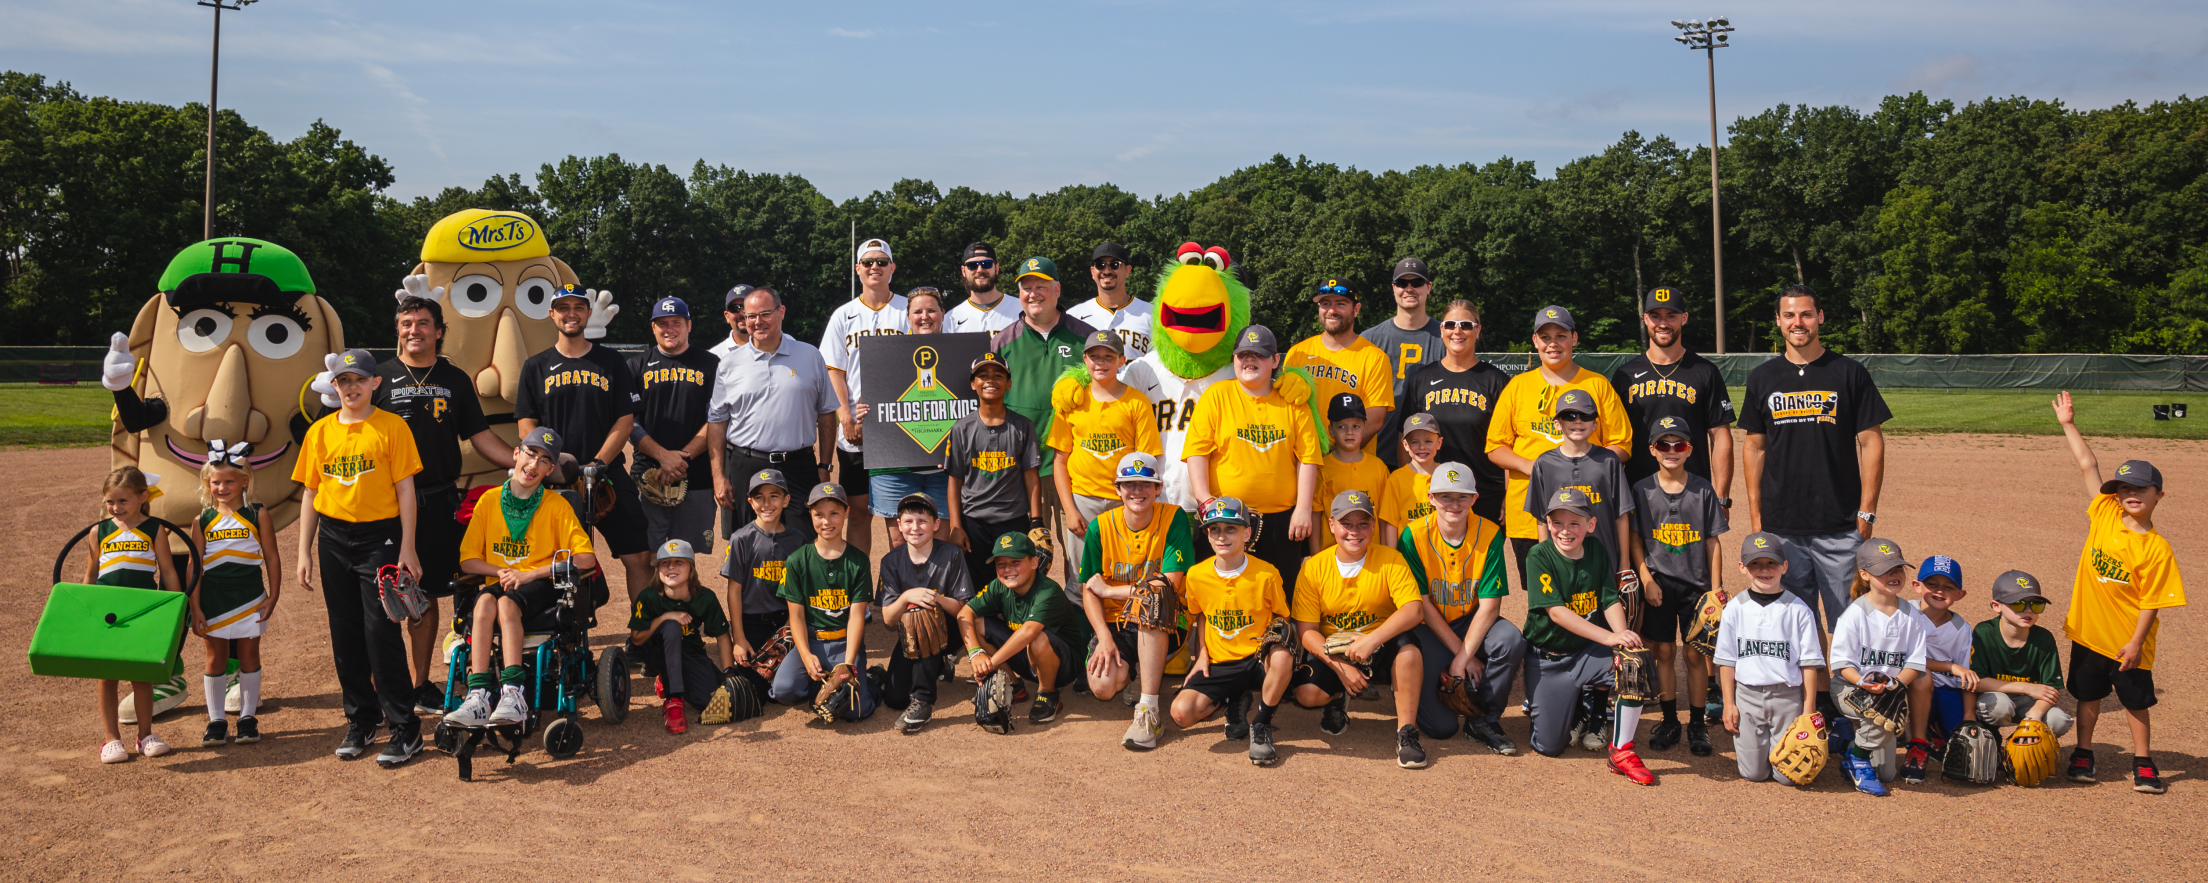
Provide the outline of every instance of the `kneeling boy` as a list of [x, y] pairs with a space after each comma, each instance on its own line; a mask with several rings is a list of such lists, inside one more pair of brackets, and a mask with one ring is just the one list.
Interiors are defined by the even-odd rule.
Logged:
[[1088, 689], [1099, 701], [1112, 699], [1138, 674], [1140, 700], [1121, 744], [1132, 751], [1154, 749], [1163, 730], [1160, 699], [1167, 660], [1178, 650], [1182, 635], [1177, 629], [1144, 627], [1129, 621], [1127, 607], [1137, 585], [1160, 575], [1171, 585], [1174, 597], [1185, 593], [1185, 574], [1195, 557], [1188, 513], [1177, 506], [1157, 504], [1163, 476], [1155, 456], [1135, 451], [1122, 457], [1115, 475], [1115, 489], [1122, 503], [1090, 520], [1078, 570], [1082, 583], [1081, 604], [1090, 629], [1100, 641], [1087, 660]]
[[1772, 778], [1771, 749], [1806, 708], [1815, 708], [1815, 669], [1825, 666], [1816, 615], [1798, 596], [1786, 591], [1781, 581], [1788, 567], [1782, 538], [1758, 531], [1743, 542], [1739, 567], [1751, 582], [1747, 594], [1727, 604], [1722, 615], [1713, 660], [1720, 673], [1724, 728], [1734, 736], [1738, 772], [1745, 780], [1762, 781]]
[[[912, 628], [906, 620], [931, 610], [944, 617], [955, 617], [976, 594], [963, 553], [949, 542], [935, 540], [939, 517], [934, 500], [925, 493], [911, 493], [899, 500], [895, 528], [904, 541], [881, 559], [877, 599], [884, 626]], [[900, 732], [913, 733], [930, 720], [937, 697], [936, 684], [955, 662], [955, 655], [946, 661], [947, 647], [924, 652], [918, 660], [908, 653], [907, 640], [892, 641], [883, 692], [887, 705], [906, 709], [894, 725]], [[947, 640], [949, 628], [940, 631]]]
[[822, 482], [809, 493], [807, 503], [816, 538], [789, 555], [778, 594], [788, 605], [796, 651], [784, 657], [771, 682], [769, 697], [785, 706], [809, 702], [836, 667], [851, 666], [845, 675], [856, 687], [856, 702], [841, 712], [845, 720], [864, 719], [873, 713], [877, 699], [865, 674], [864, 632], [871, 589], [870, 567], [863, 553], [855, 554], [843, 535], [849, 510], [848, 497], [840, 484]]
[[[1392, 684], [1395, 698], [1399, 767], [1414, 769], [1429, 765], [1415, 725], [1423, 678], [1423, 658], [1417, 643], [1408, 633], [1422, 620], [1425, 609], [1410, 567], [1398, 551], [1372, 544], [1377, 524], [1372, 496], [1365, 491], [1345, 491], [1332, 500], [1330, 528], [1337, 542], [1330, 552], [1312, 556], [1303, 563], [1293, 603], [1294, 615], [1306, 661], [1297, 666], [1292, 684], [1298, 704], [1308, 708], [1323, 707], [1320, 727], [1332, 736], [1347, 730], [1346, 696], [1361, 692], [1368, 683]], [[1345, 632], [1358, 635], [1339, 656], [1327, 653], [1327, 638]]]
[[[1038, 685], [1029, 721], [1043, 724], [1055, 718], [1059, 705], [1059, 691], [1078, 674], [1073, 648], [1086, 642], [1079, 615], [1056, 582], [1040, 574], [1034, 544], [1024, 534], [1000, 534], [991, 550], [991, 562], [997, 577], [958, 612], [959, 626], [973, 664], [975, 678], [986, 691], [988, 677], [1001, 668]], [[983, 727], [999, 734], [1010, 732], [1009, 717], [998, 721], [981, 720]]]
[[[555, 552], [568, 550], [578, 571], [594, 571], [598, 566], [590, 541], [565, 497], [545, 490], [542, 482], [557, 471], [562, 443], [557, 431], [541, 427], [531, 431], [514, 450], [515, 462], [512, 477], [495, 493], [485, 493], [479, 498], [461, 545], [462, 572], [491, 578], [474, 602], [467, 698], [445, 721], [462, 729], [519, 724], [528, 719], [522, 660], [526, 637], [524, 621], [550, 610], [559, 597], [550, 575]], [[491, 649], [494, 633], [500, 644], [503, 666], [495, 675], [491, 668]], [[490, 707], [492, 685], [503, 684], [495, 710]]]
[[2042, 720], [2056, 736], [2067, 735], [2073, 724], [2072, 717], [2057, 706], [2064, 684], [2057, 645], [2051, 631], [2035, 624], [2049, 604], [2034, 576], [2014, 570], [2001, 574], [1994, 583], [1992, 604], [1997, 616], [1979, 624], [1973, 631], [1969, 665], [1977, 676], [1975, 706], [1977, 719], [1997, 729], [2029, 720]]
[[[1293, 617], [1279, 573], [1270, 564], [1247, 556], [1249, 517], [1238, 499], [1217, 497], [1202, 509], [1203, 532], [1215, 556], [1189, 570], [1184, 598], [1187, 615], [1201, 622], [1201, 640], [1181, 691], [1170, 709], [1176, 724], [1185, 729], [1202, 721], [1223, 706], [1231, 709], [1245, 707], [1248, 694], [1257, 693], [1259, 702], [1246, 723], [1249, 758], [1254, 765], [1269, 766], [1278, 758], [1272, 740], [1274, 713], [1285, 696], [1293, 670], [1290, 640], [1268, 644], [1265, 640], [1274, 620]], [[1240, 736], [1230, 718], [1227, 738]]]
[[[1525, 562], [1528, 595], [1526, 693], [1530, 702], [1531, 740], [1536, 753], [1553, 757], [1563, 753], [1582, 689], [1613, 686], [1613, 648], [1640, 649], [1641, 638], [1627, 628], [1609, 550], [1594, 536], [1599, 529], [1597, 510], [1583, 489], [1568, 487], [1549, 493], [1545, 503], [1532, 504], [1546, 509], [1542, 522], [1549, 536], [1532, 547]], [[1654, 777], [1632, 748], [1640, 717], [1640, 702], [1618, 699], [1609, 741], [1609, 769], [1637, 784], [1654, 785]]]

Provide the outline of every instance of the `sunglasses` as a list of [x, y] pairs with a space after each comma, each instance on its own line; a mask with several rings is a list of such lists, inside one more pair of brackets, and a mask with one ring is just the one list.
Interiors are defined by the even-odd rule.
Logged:
[[1319, 286], [1317, 290], [1320, 294], [1328, 294], [1346, 296], [1350, 295], [1350, 290], [1347, 286], [1337, 285]]
[[2044, 612], [2048, 605], [2048, 601], [2042, 600], [2036, 601], [2021, 601], [2008, 604], [2009, 609], [2020, 614], [2028, 613], [2037, 614]]
[[887, 266], [893, 263], [889, 260], [885, 259], [866, 259], [859, 262], [861, 266], [870, 268]]
[[1651, 448], [1658, 452], [1671, 453], [1689, 452], [1693, 450], [1693, 445], [1685, 441], [1657, 441], [1651, 443]]
[[1393, 285], [1398, 288], [1411, 289], [1427, 287], [1430, 283], [1423, 279], [1412, 278], [1407, 280], [1396, 280]]
[[1473, 320], [1441, 320], [1440, 327], [1445, 331], [1469, 331], [1478, 328], [1480, 323]]
[[1574, 411], [1567, 411], [1556, 414], [1556, 419], [1560, 422], [1596, 422], [1596, 416]]
[[1115, 271], [1129, 265], [1127, 263], [1116, 259], [1107, 258], [1097, 260], [1091, 265], [1096, 269], [1108, 271]]
[[980, 260], [971, 260], [964, 263], [963, 267], [969, 270], [984, 270], [994, 268], [996, 264], [995, 260], [982, 259]]

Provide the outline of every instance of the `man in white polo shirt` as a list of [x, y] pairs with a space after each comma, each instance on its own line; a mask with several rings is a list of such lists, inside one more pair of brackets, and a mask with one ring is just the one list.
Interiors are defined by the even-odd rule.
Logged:
[[[839, 481], [847, 487], [848, 505], [857, 510], [865, 511], [868, 482], [863, 459], [863, 435], [852, 409], [862, 390], [857, 344], [862, 338], [886, 334], [905, 334], [908, 330], [906, 298], [893, 294], [889, 288], [897, 265], [886, 239], [873, 238], [862, 241], [855, 256], [855, 268], [861, 284], [861, 296], [838, 307], [830, 316], [820, 348], [839, 402], [838, 418], [841, 429], [837, 442]], [[863, 554], [870, 553], [872, 530], [854, 530], [847, 539]]]
[[1107, 241], [1097, 245], [1092, 254], [1090, 272], [1099, 292], [1095, 298], [1066, 310], [1066, 314], [1087, 324], [1096, 330], [1111, 331], [1122, 339], [1127, 359], [1131, 361], [1151, 351], [1152, 304], [1134, 296], [1127, 286], [1132, 270], [1128, 249], [1118, 243]]

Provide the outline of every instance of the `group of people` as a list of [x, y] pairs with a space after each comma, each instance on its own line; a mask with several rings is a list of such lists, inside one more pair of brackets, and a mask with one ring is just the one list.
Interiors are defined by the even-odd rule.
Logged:
[[[521, 445], [501, 442], [460, 373], [438, 357], [444, 318], [436, 299], [400, 292], [397, 357], [381, 364], [355, 349], [332, 372], [342, 406], [311, 429], [294, 475], [307, 488], [297, 579], [310, 590], [319, 563], [349, 728], [336, 753], [357, 758], [389, 727], [380, 762], [396, 767], [421, 750], [420, 717], [449, 705], [430, 676], [435, 610], [404, 627], [381, 615], [375, 574], [394, 564], [439, 589], [453, 573], [483, 577], [464, 697], [448, 723], [492, 726], [522, 715], [518, 631], [494, 667], [489, 634], [546, 609], [555, 554], [589, 570], [611, 555], [627, 573], [630, 641], [655, 681], [671, 733], [739, 688], [790, 706], [814, 701], [829, 679], [855, 681], [846, 720], [894, 707], [900, 732], [920, 732], [963, 656], [977, 681], [1008, 670], [1037, 724], [1065, 709], [1064, 690], [1134, 706], [1122, 746], [1139, 751], [1219, 713], [1254, 764], [1272, 765], [1280, 705], [1316, 709], [1321, 732], [1344, 733], [1349, 698], [1389, 691], [1400, 767], [1428, 766], [1422, 735], [1517, 754], [1500, 720], [1520, 681], [1535, 753], [1598, 750], [1630, 782], [1654, 784], [1640, 750], [1714, 752], [1711, 727], [1730, 732], [1744, 778], [1771, 779], [1770, 743], [1810, 708], [1832, 721], [1834, 751], [1859, 791], [1919, 780], [1958, 724], [2036, 721], [2077, 737], [2067, 776], [2091, 782], [2100, 700], [2114, 693], [2131, 724], [2135, 788], [2161, 791], [2148, 737], [2157, 615], [2185, 601], [2170, 547], [2152, 527], [2162, 476], [2133, 460], [2104, 481], [2064, 393], [2053, 405], [2093, 500], [2065, 628], [2072, 645], [2067, 688], [2036, 577], [2012, 570], [1994, 580], [1989, 619], [1969, 625], [1960, 564], [1937, 554], [1914, 566], [1876, 532], [1889, 410], [1864, 366], [1821, 345], [1818, 293], [1797, 284], [1776, 302], [1784, 353], [1753, 370], [1737, 410], [1718, 366], [1686, 349], [1682, 292], [1667, 285], [1643, 297], [1647, 350], [1605, 376], [1577, 364], [1575, 316], [1561, 305], [1536, 310], [1526, 331], [1537, 362], [1515, 376], [1479, 358], [1483, 313], [1461, 298], [1431, 314], [1432, 273], [1415, 257], [1394, 264], [1385, 320], [1359, 331], [1366, 295], [1333, 278], [1311, 292], [1321, 332], [1286, 348], [1260, 323], [1234, 331], [1231, 374], [1180, 415], [1127, 382], [1129, 360], [1151, 349], [1151, 305], [1131, 293], [1128, 249], [1107, 241], [1089, 259], [1096, 299], [1061, 310], [1059, 268], [1047, 256], [1022, 259], [1007, 295], [994, 248], [976, 241], [961, 253], [962, 298], [928, 286], [895, 294], [891, 244], [870, 238], [853, 255], [862, 293], [833, 311], [819, 347], [785, 336], [782, 292], [739, 285], [723, 297], [728, 339], [695, 348], [690, 305], [670, 296], [652, 306], [653, 346], [627, 359], [586, 337], [593, 299], [568, 286], [550, 304], [560, 339], [525, 363], [515, 410]], [[858, 342], [870, 335], [988, 333], [990, 349], [969, 366], [978, 408], [952, 426], [940, 466], [869, 468]], [[228, 741], [222, 667], [232, 639], [258, 687], [256, 640], [284, 580], [240, 495], [251, 468], [210, 453], [193, 541], [209, 556], [192, 623], [209, 643], [207, 746]], [[109, 481], [97, 580], [175, 580], [141, 523], [144, 488], [123, 470]], [[615, 503], [585, 531], [566, 502], [541, 490], [564, 452], [609, 468]], [[918, 610], [956, 624], [950, 648], [867, 662], [867, 625], [900, 630]], [[1834, 696], [1909, 690], [1909, 733], [1883, 730]], [[463, 440], [513, 477], [467, 507], [456, 484]], [[1658, 674], [1648, 697], [1615, 682], [1613, 655], [1649, 649]], [[1163, 431], [1181, 432], [1187, 488], [1168, 490]], [[1513, 571], [1528, 607], [1521, 624], [1501, 615]], [[1743, 433], [1744, 506], [1733, 502], [1735, 423]], [[1718, 619], [1712, 653], [1681, 645], [1709, 617]], [[722, 600], [694, 567], [720, 548]], [[1743, 516], [1750, 531], [1732, 562], [1719, 538]], [[110, 711], [103, 760], [128, 758]], [[863, 513], [881, 519], [893, 548], [875, 552]], [[259, 738], [248, 698], [235, 741]], [[140, 751], [165, 751], [141, 712]]]

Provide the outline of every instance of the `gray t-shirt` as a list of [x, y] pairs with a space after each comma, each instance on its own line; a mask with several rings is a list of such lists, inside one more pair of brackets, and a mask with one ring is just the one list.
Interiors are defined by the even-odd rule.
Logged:
[[810, 530], [788, 526], [793, 518], [806, 518], [802, 510], [792, 506], [784, 515], [785, 530], [778, 533], [766, 533], [755, 523], [747, 524], [731, 535], [729, 550], [721, 571], [722, 577], [739, 582], [742, 613], [748, 615], [770, 614], [787, 611], [787, 603], [776, 595], [783, 580], [785, 562], [793, 551], [812, 540]]
[[889, 551], [880, 562], [876, 606], [886, 606], [906, 590], [925, 587], [963, 602], [972, 600], [976, 591], [966, 565], [964, 553], [949, 543], [938, 541], [933, 543], [927, 562], [914, 565], [906, 545], [900, 544]]
[[1362, 337], [1382, 350], [1391, 363], [1394, 395], [1399, 400], [1408, 378], [1422, 366], [1440, 360], [1444, 353], [1440, 335], [1440, 322], [1430, 317], [1424, 327], [1414, 331], [1402, 330], [1391, 317], [1360, 333]]
[[1730, 529], [1727, 516], [1709, 479], [1687, 472], [1685, 486], [1679, 494], [1666, 493], [1654, 474], [1633, 485], [1633, 497], [1637, 505], [1631, 520], [1650, 572], [1669, 581], [1688, 586], [1698, 593], [1709, 586], [1709, 545]]
[[1560, 447], [1545, 452], [1535, 459], [1529, 478], [1524, 511], [1538, 519], [1544, 518], [1547, 503], [1558, 490], [1569, 487], [1583, 490], [1594, 505], [1597, 524], [1594, 533], [1608, 550], [1615, 550], [1615, 565], [1619, 570], [1628, 566], [1630, 559], [1616, 536], [1615, 519], [1635, 510], [1635, 499], [1621, 460], [1607, 448], [1595, 447], [1584, 457], [1568, 457]]
[[1039, 465], [1037, 442], [1031, 421], [1019, 414], [1008, 411], [1004, 423], [992, 427], [981, 420], [978, 412], [959, 419], [951, 430], [947, 452], [947, 471], [961, 481], [960, 510], [963, 520], [1025, 523], [1030, 516], [1025, 474]]

